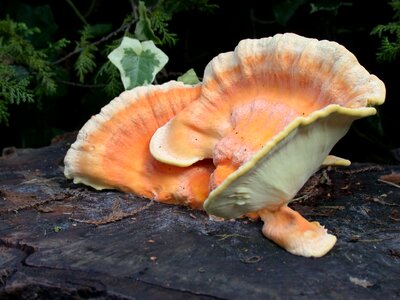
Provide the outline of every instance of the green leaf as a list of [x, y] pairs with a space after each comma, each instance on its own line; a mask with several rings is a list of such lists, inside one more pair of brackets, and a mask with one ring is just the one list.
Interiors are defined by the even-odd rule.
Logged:
[[145, 5], [143, 1], [139, 1], [139, 5], [138, 9], [139, 13], [139, 20], [136, 25], [135, 30], [135, 36], [140, 40], [153, 40], [155, 43], [160, 44], [161, 40], [156, 36], [152, 28], [150, 19], [149, 19]]
[[0, 98], [0, 124], [3, 123], [6, 125], [8, 125], [9, 114], [6, 102]]
[[110, 62], [112, 61], [107, 61], [106, 63], [102, 65], [95, 77], [95, 83], [100, 83], [105, 82], [106, 85], [105, 85], [104, 89], [107, 95], [111, 98], [113, 98], [119, 94], [120, 94], [123, 89], [122, 83], [120, 79], [120, 74], [117, 68]]
[[276, 22], [283, 26], [285, 26], [294, 15], [298, 8], [302, 5], [308, 1], [306, 0], [284, 0], [279, 2], [273, 6], [273, 12]]
[[158, 48], [155, 45], [153, 41], [146, 41], [141, 43], [139, 40], [126, 37], [124, 37], [119, 47], [113, 50], [108, 56], [109, 60], [119, 69], [122, 81], [125, 89], [131, 89], [137, 86], [151, 84], [153, 81], [156, 75], [165, 65], [168, 61], [168, 57]]
[[174, 45], [177, 41], [177, 36], [175, 33], [171, 33], [168, 28], [168, 25], [172, 17], [172, 16], [168, 14], [161, 10], [153, 10], [150, 16], [152, 29], [155, 32], [157, 32], [157, 34], [160, 38], [161, 42], [161, 44], [167, 44], [171, 46]]
[[324, 0], [326, 1], [321, 1], [313, 3], [310, 3], [311, 9], [310, 14], [316, 13], [317, 12], [324, 11], [332, 13], [335, 15], [337, 15], [340, 8], [344, 6], [348, 6], [349, 7], [353, 5], [351, 2], [343, 2], [339, 0]]
[[390, 62], [395, 61], [396, 59], [400, 54], [400, 41], [398, 40], [394, 42], [390, 42], [388, 38], [387, 37], [383, 37], [381, 42], [381, 46], [379, 48], [377, 55], [377, 60], [381, 62], [385, 62], [383, 61]]
[[54, 18], [50, 5], [32, 6], [22, 3], [18, 3], [16, 6], [16, 21], [22, 22], [26, 24], [29, 28], [40, 28], [40, 30], [31, 41], [35, 46], [46, 46], [47, 42], [51, 40], [53, 35], [57, 31], [58, 27], [57, 23]]
[[186, 84], [193, 85], [200, 83], [200, 81], [198, 77], [193, 68], [191, 68], [185, 73], [177, 78], [177, 82], [178, 81], [182, 82]]
[[375, 34], [379, 36], [377, 37], [383, 37], [383, 34], [386, 33], [394, 34], [400, 36], [400, 23], [399, 23], [392, 22], [385, 25], [379, 25], [374, 28], [371, 32], [371, 34]]
[[95, 57], [94, 52], [98, 49], [93, 45], [87, 45], [79, 55], [74, 67], [77, 73], [80, 82], [83, 83], [85, 79], [85, 75], [91, 72], [95, 69], [96, 65], [95, 61]]
[[88, 38], [93, 38], [105, 35], [111, 31], [112, 29], [112, 24], [108, 23], [97, 23], [99, 24], [90, 25], [86, 25], [84, 28], [84, 35]]
[[399, 20], [400, 18], [400, 0], [392, 0], [389, 4], [391, 5], [394, 11], [395, 12], [394, 19]]

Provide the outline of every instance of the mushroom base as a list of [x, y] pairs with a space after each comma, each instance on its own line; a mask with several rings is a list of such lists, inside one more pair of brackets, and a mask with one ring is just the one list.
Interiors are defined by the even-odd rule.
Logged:
[[285, 205], [274, 211], [266, 209], [257, 211], [264, 223], [262, 231], [266, 237], [293, 254], [308, 257], [321, 257], [323, 256], [332, 249], [336, 242], [336, 238], [333, 234], [328, 234], [326, 229], [317, 222], [309, 222], [297, 212]]

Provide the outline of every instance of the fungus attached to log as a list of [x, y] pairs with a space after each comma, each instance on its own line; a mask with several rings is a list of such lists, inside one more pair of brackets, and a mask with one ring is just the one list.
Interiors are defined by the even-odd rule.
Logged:
[[348, 164], [348, 161], [327, 157], [337, 141], [345, 135], [354, 120], [375, 114], [377, 110], [370, 106], [383, 104], [385, 96], [384, 83], [360, 65], [355, 56], [342, 46], [334, 42], [306, 38], [291, 33], [255, 40], [242, 40], [233, 52], [220, 54], [207, 65], [199, 98], [186, 107], [165, 125], [156, 131], [150, 143], [151, 154], [159, 161], [176, 166], [186, 167], [208, 158], [212, 158], [216, 169], [211, 176], [210, 185], [212, 191], [205, 202], [205, 209], [209, 214], [227, 218], [236, 218], [248, 213], [257, 212], [264, 221], [263, 234], [293, 254], [318, 257], [327, 254], [337, 239], [316, 222], [310, 223], [287, 206], [306, 181], [322, 164]]
[[83, 183], [98, 189], [116, 189], [132, 193], [162, 202], [188, 205], [194, 208], [201, 208], [204, 200], [208, 194], [209, 177], [214, 168], [211, 161], [203, 161], [186, 168], [177, 167], [158, 162], [149, 154], [149, 142], [156, 129], [163, 125], [185, 107], [199, 96], [200, 85], [190, 86], [174, 81], [162, 85], [139, 87], [122, 93], [103, 108], [99, 114], [91, 118], [80, 131], [76, 141], [69, 150], [65, 158], [65, 177], [73, 178], [75, 183]]

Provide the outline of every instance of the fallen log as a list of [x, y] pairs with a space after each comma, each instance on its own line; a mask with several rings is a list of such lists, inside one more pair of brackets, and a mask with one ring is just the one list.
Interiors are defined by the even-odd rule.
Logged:
[[336, 246], [324, 258], [312, 259], [291, 255], [262, 236], [261, 231], [262, 223], [245, 219], [220, 221], [210, 219], [204, 212], [153, 202], [136, 196], [115, 191], [96, 191], [88, 187], [74, 184], [63, 177], [63, 158], [75, 135], [70, 135], [60, 139], [48, 147], [37, 149], [7, 149], [0, 159], [0, 299], [100, 298], [105, 299], [286, 299], [294, 298], [322, 299], [394, 299], [400, 297], [400, 190], [397, 180], [400, 176], [400, 165], [354, 164], [350, 167], [323, 169], [313, 176], [299, 194], [292, 206], [308, 219], [318, 221], [339, 238]]

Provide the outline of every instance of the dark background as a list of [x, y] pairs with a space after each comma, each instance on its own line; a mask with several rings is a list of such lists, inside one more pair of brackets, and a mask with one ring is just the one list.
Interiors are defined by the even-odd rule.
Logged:
[[[176, 75], [193, 67], [201, 78], [205, 65], [220, 52], [232, 51], [241, 39], [266, 37], [277, 33], [292, 32], [309, 37], [333, 40], [343, 45], [356, 55], [362, 65], [385, 82], [387, 90], [387, 96], [385, 104], [378, 108], [379, 112], [378, 116], [356, 121], [348, 134], [336, 145], [333, 153], [355, 161], [366, 161], [382, 163], [392, 163], [397, 161], [391, 151], [400, 147], [399, 131], [400, 127], [399, 116], [400, 112], [399, 89], [399, 59], [390, 63], [377, 62], [376, 55], [381, 42], [378, 36], [370, 34], [373, 28], [380, 24], [386, 24], [392, 21], [394, 13], [387, 1], [380, 0], [370, 1], [285, 1], [281, 0], [269, 1], [211, 1], [219, 6], [213, 12], [187, 11], [176, 14], [170, 23], [170, 30], [176, 33], [179, 39], [175, 46], [160, 46], [170, 59], [165, 69], [170, 76], [157, 78], [159, 83], [171, 79], [175, 79]], [[18, 147], [41, 147], [49, 144], [54, 136], [67, 132], [79, 130], [90, 116], [99, 112], [100, 108], [112, 100], [101, 89], [93, 87], [82, 87], [60, 84], [60, 94], [56, 97], [48, 97], [42, 100], [40, 107], [34, 104], [11, 105], [9, 125], [0, 124], [0, 148], [13, 146]], [[17, 19], [16, 8], [21, 2], [33, 6], [49, 4], [55, 19], [53, 39], [64, 37], [73, 40], [79, 39], [79, 32], [83, 25], [65, 1], [1, 1], [0, 6], [0, 18], [4, 18], [7, 14]], [[128, 1], [115, 1], [97, 0], [95, 12], [88, 17], [90, 24], [109, 22], [113, 24], [113, 28], [118, 28], [123, 18], [131, 8]], [[322, 2], [337, 8], [311, 13], [311, 4]], [[89, 1], [74, 1], [77, 7], [84, 11]], [[64, 62], [64, 68], [73, 68], [73, 59]], [[107, 58], [99, 56], [98, 60], [101, 64]], [[70, 81], [76, 83], [78, 79], [71, 77]], [[66, 54], [73, 49], [67, 47]]]

